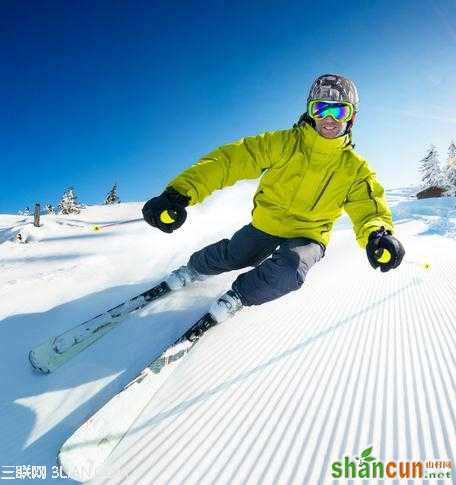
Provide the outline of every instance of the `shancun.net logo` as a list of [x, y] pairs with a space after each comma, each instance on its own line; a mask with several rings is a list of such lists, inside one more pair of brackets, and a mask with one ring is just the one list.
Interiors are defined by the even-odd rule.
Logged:
[[413, 479], [417, 478], [426, 479], [444, 479], [453, 477], [451, 473], [452, 464], [450, 460], [401, 461], [393, 460], [386, 462], [377, 459], [371, 455], [373, 447], [369, 447], [361, 452], [360, 456], [352, 459], [346, 455], [342, 461], [337, 461], [332, 464], [332, 477], [336, 479], [341, 478], [347, 479], [355, 478], [378, 479], [389, 479], [406, 478]]

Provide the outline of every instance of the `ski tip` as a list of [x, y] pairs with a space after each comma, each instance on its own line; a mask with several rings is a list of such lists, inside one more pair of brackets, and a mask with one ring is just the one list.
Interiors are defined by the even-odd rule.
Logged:
[[46, 366], [42, 366], [37, 359], [35, 352], [32, 349], [29, 353], [28, 357], [33, 369], [39, 373], [44, 374], [48, 374], [50, 373], [50, 369], [45, 367]]
[[64, 443], [58, 453], [57, 458], [57, 464], [60, 470], [64, 473], [65, 477], [80, 482], [84, 483], [96, 478], [100, 478], [104, 479], [109, 478], [112, 470], [103, 468], [104, 463], [104, 459], [101, 460], [97, 453], [97, 449], [91, 449], [92, 454], [84, 452], [83, 447], [73, 444]]
[[61, 450], [57, 456], [57, 464], [60, 470], [64, 473], [66, 477], [82, 483], [91, 480], [95, 475], [93, 468], [90, 463], [84, 463], [79, 457], [79, 461], [75, 461], [71, 453], [66, 453], [65, 451]]

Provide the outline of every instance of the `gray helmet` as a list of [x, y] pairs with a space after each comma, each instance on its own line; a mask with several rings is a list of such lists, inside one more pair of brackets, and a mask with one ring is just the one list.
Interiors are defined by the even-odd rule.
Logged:
[[335, 74], [326, 74], [317, 78], [313, 83], [310, 90], [307, 102], [313, 100], [320, 99], [343, 102], [348, 102], [352, 104], [356, 113], [359, 109], [359, 99], [356, 86], [352, 81], [342, 76]]

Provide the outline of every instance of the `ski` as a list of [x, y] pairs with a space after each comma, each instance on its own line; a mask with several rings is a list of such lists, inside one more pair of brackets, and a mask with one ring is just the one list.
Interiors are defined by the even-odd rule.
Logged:
[[211, 314], [206, 313], [172, 344], [157, 358], [152, 361], [142, 372], [77, 429], [70, 438], [66, 440], [59, 451], [57, 461], [67, 476], [78, 481], [86, 481], [94, 478], [108, 457], [123, 438], [149, 403], [158, 389], [182, 361], [181, 359], [188, 354], [200, 338], [208, 329], [217, 324]]
[[52, 372], [84, 350], [116, 327], [131, 313], [166, 295], [172, 291], [164, 280], [152, 288], [124, 302], [119, 305], [76, 326], [55, 337], [50, 338], [30, 351], [29, 354], [29, 360], [32, 366], [39, 372], [46, 374]]

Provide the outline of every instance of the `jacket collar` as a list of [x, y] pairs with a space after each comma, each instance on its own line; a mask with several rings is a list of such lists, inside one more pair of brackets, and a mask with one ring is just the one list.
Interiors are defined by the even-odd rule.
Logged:
[[333, 139], [329, 139], [322, 136], [316, 131], [313, 127], [306, 123], [300, 128], [303, 130], [306, 144], [311, 147], [312, 152], [324, 153], [329, 154], [337, 150], [341, 150], [351, 145], [351, 139], [349, 134], [344, 135]]

